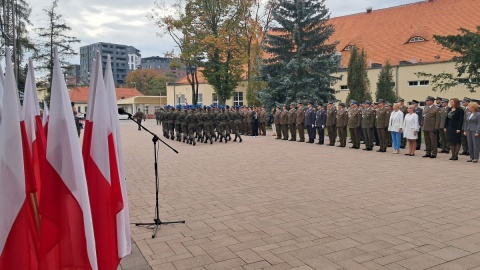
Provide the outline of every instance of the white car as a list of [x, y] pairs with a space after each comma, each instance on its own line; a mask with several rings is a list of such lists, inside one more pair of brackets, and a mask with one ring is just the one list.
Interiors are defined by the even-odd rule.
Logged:
[[122, 114], [118, 114], [119, 121], [120, 120], [128, 120], [128, 115]]

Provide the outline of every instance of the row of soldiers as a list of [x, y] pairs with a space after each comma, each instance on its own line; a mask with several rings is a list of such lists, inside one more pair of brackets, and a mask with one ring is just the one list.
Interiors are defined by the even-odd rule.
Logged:
[[256, 111], [254, 107], [233, 106], [219, 106], [215, 105], [207, 106], [184, 106], [178, 105], [175, 107], [168, 105], [166, 107], [156, 111], [155, 114], [157, 125], [162, 125], [163, 135], [165, 138], [194, 145], [198, 142], [205, 143], [210, 142], [211, 145], [216, 140], [227, 142], [232, 140], [231, 134], [235, 135], [233, 141], [243, 142], [241, 135], [252, 135], [252, 118], [257, 119], [264, 137], [266, 134], [266, 114], [264, 108]]
[[[318, 136], [318, 144], [324, 144], [325, 128], [328, 133], [329, 141], [328, 146], [334, 146], [338, 136], [340, 144], [336, 147], [346, 147], [347, 141], [347, 129], [349, 130], [352, 145], [351, 149], [360, 149], [361, 140], [365, 145], [364, 151], [372, 151], [375, 144], [381, 148], [376, 152], [386, 152], [387, 147], [392, 147], [392, 138], [388, 131], [390, 115], [393, 110], [393, 105], [382, 99], [376, 102], [366, 101], [360, 104], [352, 99], [348, 110], [345, 103], [339, 103], [337, 108], [332, 101], [328, 103], [325, 110], [322, 103], [318, 104], [315, 110], [313, 101], [308, 103], [308, 108], [304, 108], [302, 103], [298, 103], [295, 110], [295, 104], [291, 104], [289, 110], [284, 106], [276, 106], [272, 111], [276, 128], [277, 139], [289, 140], [290, 131], [290, 141], [296, 141], [297, 130], [300, 137], [299, 142], [305, 142], [304, 132], [306, 127], [309, 137], [308, 143], [313, 143], [317, 132]], [[420, 102], [414, 99], [409, 103], [414, 106], [414, 111], [418, 116], [420, 128], [419, 135], [423, 129], [427, 132], [433, 132], [437, 141], [433, 149], [427, 149], [428, 154], [435, 157], [437, 153], [437, 148], [441, 149], [440, 153], [448, 153], [450, 150], [443, 127], [448, 114], [448, 99], [428, 97], [426, 99], [435, 102], [435, 117], [428, 117], [424, 123], [425, 116], [423, 109], [419, 106]], [[469, 155], [466, 136], [462, 136], [462, 155]], [[407, 110], [404, 99], [398, 99], [399, 108], [406, 116]], [[462, 101], [462, 106], [465, 111], [472, 99], [465, 97]], [[416, 150], [420, 150], [422, 137], [418, 135]], [[401, 148], [406, 148], [406, 139], [402, 137]]]

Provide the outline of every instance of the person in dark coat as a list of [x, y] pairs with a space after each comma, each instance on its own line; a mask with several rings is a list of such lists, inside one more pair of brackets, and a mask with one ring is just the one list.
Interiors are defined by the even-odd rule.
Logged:
[[250, 119], [252, 136], [256, 138], [258, 137], [259, 118], [259, 112], [258, 108], [254, 108], [250, 113]]
[[314, 143], [315, 135], [315, 123], [316, 117], [315, 110], [313, 107], [313, 102], [308, 102], [308, 108], [305, 113], [305, 125], [307, 128], [308, 135], [309, 137], [309, 141], [306, 143]]
[[317, 105], [316, 118], [315, 124], [317, 129], [319, 140], [320, 141], [316, 144], [323, 145], [324, 143], [324, 133], [326, 122], [326, 113], [324, 109], [323, 108], [323, 103], [322, 105], [321, 103]]
[[458, 160], [458, 155], [460, 150], [461, 144], [461, 132], [463, 128], [464, 116], [464, 111], [460, 105], [460, 101], [456, 98], [452, 98], [450, 101], [450, 108], [448, 112], [447, 118], [445, 122], [445, 130], [448, 144], [450, 142], [452, 155], [450, 160]]

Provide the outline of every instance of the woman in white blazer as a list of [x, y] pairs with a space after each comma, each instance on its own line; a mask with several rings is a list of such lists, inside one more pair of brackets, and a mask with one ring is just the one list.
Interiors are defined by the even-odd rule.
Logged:
[[408, 112], [405, 116], [404, 120], [403, 131], [404, 139], [405, 137], [408, 141], [409, 145], [409, 153], [404, 155], [414, 156], [415, 154], [416, 147], [419, 129], [420, 129], [419, 122], [419, 118], [417, 114], [415, 112], [415, 106], [411, 105], [407, 107], [407, 112]]
[[390, 116], [389, 124], [388, 129], [391, 133], [392, 138], [392, 142], [394, 150], [391, 154], [399, 154], [399, 150], [401, 145], [401, 136], [403, 125], [404, 116], [402, 111], [399, 110], [399, 105], [397, 102], [393, 107], [393, 111]]

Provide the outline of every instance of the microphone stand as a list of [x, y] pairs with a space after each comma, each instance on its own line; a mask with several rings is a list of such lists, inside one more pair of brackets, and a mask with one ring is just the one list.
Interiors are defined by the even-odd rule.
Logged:
[[[156, 198], [154, 223], [135, 223], [136, 226], [148, 226], [153, 229], [152, 238], [155, 238], [158, 228], [160, 225], [185, 223], [184, 219], [180, 221], [175, 221], [165, 222], [161, 221], [159, 213], [159, 186], [158, 165], [157, 142], [159, 141], [168, 147], [173, 151], [178, 154], [178, 151], [173, 148], [157, 136], [157, 135], [146, 128], [143, 125], [139, 124], [141, 128], [149, 133], [153, 136], [152, 140], [154, 148], [154, 159], [155, 181], [155, 190]], [[131, 114], [128, 114], [130, 120], [131, 120], [138, 124], [133, 118]]]

